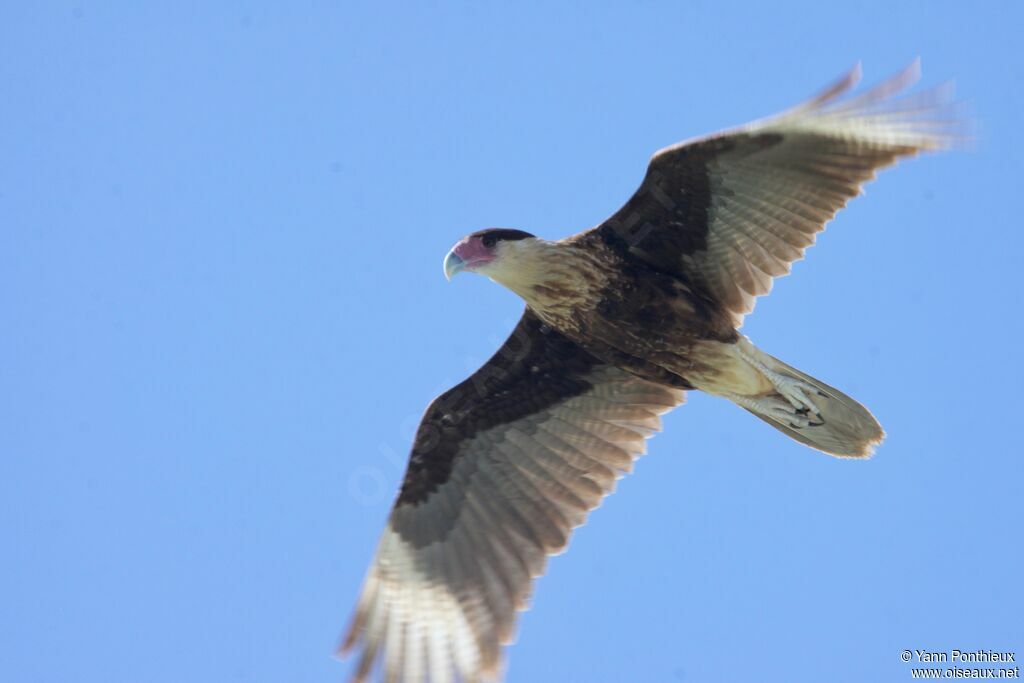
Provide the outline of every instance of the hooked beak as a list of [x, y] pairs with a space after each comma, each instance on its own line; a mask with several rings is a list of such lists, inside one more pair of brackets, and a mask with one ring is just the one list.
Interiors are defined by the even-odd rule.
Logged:
[[444, 260], [443, 267], [446, 279], [450, 281], [453, 276], [465, 269], [465, 261], [456, 253], [454, 248], [447, 255]]

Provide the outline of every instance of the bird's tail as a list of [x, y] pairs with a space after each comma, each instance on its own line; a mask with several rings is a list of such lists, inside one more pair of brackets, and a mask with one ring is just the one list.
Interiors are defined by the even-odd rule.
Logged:
[[[760, 405], [745, 408], [784, 434], [825, 453], [846, 458], [868, 458], [886, 435], [880, 424], [863, 405], [838, 389], [808, 375], [762, 351], [768, 369], [782, 378], [784, 386], [772, 395], [762, 398], [769, 410], [759, 410]], [[810, 404], [800, 408], [795, 405], [802, 402], [800, 396], [793, 400], [791, 387], [796, 388]], [[787, 415], [795, 414], [803, 416], [806, 420], [792, 421]]]
[[[726, 397], [790, 437], [812, 448], [841, 457], [868, 457], [885, 436], [883, 429], [868, 409], [846, 394], [758, 349], [745, 337], [731, 348], [734, 363], [732, 378], [746, 377], [746, 381], [733, 385], [729, 391], [717, 386], [712, 392]], [[744, 385], [747, 390], [735, 391]]]

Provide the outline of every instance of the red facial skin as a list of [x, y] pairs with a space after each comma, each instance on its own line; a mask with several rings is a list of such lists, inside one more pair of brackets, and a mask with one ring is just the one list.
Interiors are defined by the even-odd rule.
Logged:
[[493, 247], [489, 248], [484, 246], [481, 238], [472, 236], [465, 238], [455, 245], [453, 251], [464, 263], [466, 269], [473, 269], [490, 262], [496, 258]]

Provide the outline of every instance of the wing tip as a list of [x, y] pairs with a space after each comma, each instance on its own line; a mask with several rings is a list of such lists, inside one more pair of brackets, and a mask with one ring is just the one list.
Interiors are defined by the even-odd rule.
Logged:
[[970, 148], [976, 137], [972, 118], [964, 102], [955, 100], [953, 82], [947, 81], [939, 85], [908, 94], [903, 93], [920, 80], [922, 73], [920, 57], [916, 57], [896, 73], [858, 94], [839, 98], [855, 83], [860, 71], [859, 65], [819, 95], [778, 117], [766, 120], [773, 124], [860, 138], [867, 142], [893, 148], [904, 148], [898, 156], [941, 150]]
[[862, 62], [858, 60], [852, 67], [810, 99], [797, 107], [794, 111], [800, 111], [817, 108], [834, 100], [852, 89], [861, 81], [863, 74]]
[[901, 84], [901, 87], [907, 87], [916, 83], [921, 79], [922, 73], [922, 62], [921, 57], [917, 55], [890, 80]]
[[355, 646], [359, 639], [357, 629], [350, 627], [345, 631], [332, 653], [333, 658], [340, 661], [348, 658], [352, 653]]

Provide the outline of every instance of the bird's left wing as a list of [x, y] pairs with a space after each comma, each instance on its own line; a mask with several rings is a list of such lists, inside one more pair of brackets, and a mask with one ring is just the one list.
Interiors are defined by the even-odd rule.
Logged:
[[782, 114], [721, 133], [676, 144], [654, 154], [641, 187], [616, 214], [596, 228], [570, 239], [603, 241], [626, 256], [690, 280], [730, 313], [737, 327], [754, 307], [756, 297], [770, 292], [774, 278], [788, 273], [793, 262], [800, 259], [825, 225], [881, 169], [918, 152], [946, 147], [962, 137], [963, 122], [957, 119], [946, 90], [935, 90], [898, 98], [893, 96], [917, 80], [919, 71], [917, 61], [905, 71], [858, 96], [840, 99], [860, 78], [859, 66], [813, 99]]
[[569, 536], [644, 451], [644, 440], [660, 428], [660, 414], [683, 402], [684, 392], [642, 380], [598, 360], [572, 341], [543, 325], [528, 309], [516, 329], [496, 355], [468, 379], [434, 400], [418, 428], [405, 478], [372, 563], [341, 651], [360, 651], [355, 680], [365, 680], [380, 657], [388, 681], [420, 682], [481, 681], [497, 677], [501, 647], [512, 640], [515, 612], [526, 608], [532, 580], [543, 572], [547, 556], [565, 549]]

